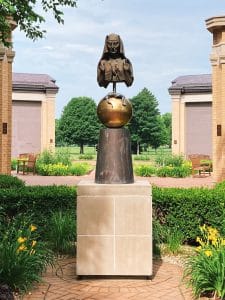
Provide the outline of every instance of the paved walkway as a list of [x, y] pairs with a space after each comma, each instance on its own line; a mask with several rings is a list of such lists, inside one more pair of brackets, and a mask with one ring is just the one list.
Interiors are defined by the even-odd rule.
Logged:
[[[187, 187], [185, 188], [192, 187], [213, 187], [213, 180], [212, 176], [208, 176], [202, 177], [198, 177], [176, 178], [171, 178], [165, 177], [167, 178], [155, 177], [135, 177], [135, 180], [148, 180], [152, 184], [163, 187]], [[89, 175], [79, 176], [43, 176], [28, 174], [30, 175], [20, 175], [22, 174], [17, 175], [15, 171], [11, 174], [15, 175], [26, 182], [27, 185], [53, 185], [51, 184], [60, 185], [67, 185], [72, 186], [77, 185], [78, 182], [82, 180], [90, 180], [90, 179], [94, 180], [94, 170]]]
[[[136, 279], [114, 279], [76, 280], [76, 258], [58, 260], [58, 264], [55, 269], [48, 269], [43, 278], [43, 284], [38, 285], [30, 294], [22, 298], [25, 300], [112, 300], [151, 300], [194, 300], [190, 289], [186, 289], [182, 281], [182, 269], [179, 265], [165, 262], [161, 260], [154, 260], [153, 265], [154, 272], [152, 280]], [[69, 186], [76, 185], [81, 180], [87, 180], [94, 179], [94, 171], [91, 174], [79, 177], [75, 176], [56, 176], [18, 175], [18, 177], [25, 181], [27, 185], [49, 185], [53, 184], [60, 185], [64, 184]], [[149, 182], [158, 186], [171, 187], [193, 187], [198, 186], [213, 187], [213, 182], [211, 176], [200, 178], [160, 178], [156, 177], [146, 178], [136, 177], [135, 180], [148, 180]], [[202, 300], [209, 298], [200, 298]]]
[[44, 279], [44, 283], [40, 285], [29, 294], [22, 299], [27, 300], [85, 300], [146, 300], [192, 300], [193, 298], [190, 291], [184, 285], [181, 281], [182, 275], [182, 268], [176, 265], [164, 263], [160, 260], [154, 261], [154, 272], [152, 280], [138, 279], [106, 279], [78, 280], [76, 278], [75, 270], [76, 264], [75, 259], [68, 259], [66, 260], [61, 260], [55, 270], [49, 269], [43, 278]]

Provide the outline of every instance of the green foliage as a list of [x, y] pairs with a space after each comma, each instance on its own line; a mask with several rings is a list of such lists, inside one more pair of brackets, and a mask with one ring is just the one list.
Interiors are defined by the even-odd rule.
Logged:
[[40, 28], [41, 23], [45, 22], [45, 17], [44, 19], [43, 14], [47, 12], [52, 12], [54, 17], [59, 24], [64, 24], [62, 8], [63, 6], [70, 7], [75, 7], [77, 0], [41, 0], [41, 6], [40, 6], [43, 10], [41, 15], [35, 11], [35, 4], [37, 7], [38, 1], [36, 0], [22, 1], [12, 0], [0, 1], [0, 9], [1, 13], [0, 18], [0, 31], [1, 33], [0, 40], [4, 45], [9, 46], [10, 44], [7, 40], [9, 36], [10, 32], [10, 26], [7, 19], [10, 15], [18, 25], [21, 31], [23, 31], [28, 38], [34, 40], [44, 37], [45, 31]]
[[81, 154], [83, 155], [79, 155], [79, 159], [82, 160], [93, 160], [94, 158], [95, 157], [91, 154]]
[[185, 177], [190, 176], [191, 172], [191, 168], [188, 166], [173, 167], [169, 166], [164, 166], [166, 167], [159, 167], [157, 170], [157, 176], [162, 177], [170, 177], [181, 178]]
[[69, 103], [65, 106], [61, 117], [59, 121], [59, 125], [58, 128], [60, 137], [61, 135], [61, 140], [66, 144], [71, 145], [78, 144], [80, 147], [80, 153], [83, 154], [83, 148], [85, 144], [96, 144], [98, 137], [99, 132], [100, 124], [97, 117], [96, 110], [96, 104], [94, 100], [90, 98], [86, 97], [80, 97], [71, 99]]
[[38, 174], [45, 176], [64, 176], [71, 175], [80, 176], [84, 175], [88, 173], [92, 170], [93, 167], [90, 164], [86, 163], [75, 163], [69, 166], [67, 165], [63, 165], [62, 163], [50, 164], [44, 165], [46, 164], [40, 164], [40, 162], [37, 166], [36, 171]]
[[182, 232], [179, 228], [169, 228], [166, 230], [165, 237], [166, 247], [166, 251], [175, 255], [176, 255], [179, 253], [181, 246], [182, 245], [184, 240], [184, 236]]
[[60, 212], [54, 212], [51, 217], [49, 223], [49, 227], [52, 229], [48, 231], [47, 236], [48, 241], [51, 249], [56, 253], [61, 255], [62, 254], [74, 254], [75, 250], [76, 225], [75, 222], [75, 213], [73, 213], [58, 211]]
[[131, 99], [132, 104], [133, 108], [133, 116], [129, 125], [131, 135], [132, 145], [136, 147], [135, 152], [139, 154], [139, 150], [140, 144], [146, 143], [151, 145], [155, 149], [161, 145], [162, 133], [162, 128], [160, 120], [160, 116], [158, 108], [158, 103], [155, 97], [148, 89], [144, 88], [139, 94]]
[[81, 176], [89, 173], [93, 168], [92, 166], [86, 163], [75, 163], [77, 164], [73, 164], [70, 168], [70, 171], [71, 175], [77, 176]]
[[54, 164], [50, 164], [44, 165], [46, 164], [41, 164], [39, 163], [36, 168], [36, 173], [45, 176], [64, 176], [69, 175], [69, 166], [65, 165], [64, 165], [61, 163]]
[[155, 175], [157, 171], [155, 167], [150, 165], [139, 165], [134, 168], [135, 175], [139, 176], [148, 177], [152, 177], [150, 176]]
[[172, 137], [172, 114], [170, 113], [166, 113], [162, 115], [161, 114], [162, 121], [164, 125], [165, 140], [165, 144], [169, 146], [171, 149]]
[[153, 186], [153, 205], [154, 217], [162, 224], [169, 228], [181, 228], [187, 242], [193, 242], [199, 234], [199, 226], [203, 224], [208, 224], [219, 229], [221, 234], [225, 235], [225, 196], [224, 189], [218, 188], [211, 189], [205, 188], [161, 188]]
[[152, 222], [153, 228], [153, 253], [156, 255], [160, 256], [161, 252], [160, 247], [161, 243], [164, 241], [165, 237], [165, 231], [162, 224], [157, 219], [153, 219], [153, 224]]
[[17, 159], [13, 158], [12, 160], [11, 158], [11, 170], [16, 170], [17, 168]]
[[26, 222], [19, 220], [13, 220], [6, 225], [1, 222], [1, 231], [4, 231], [0, 239], [0, 284], [6, 284], [14, 290], [25, 292], [31, 288], [33, 283], [41, 281], [41, 275], [47, 265], [53, 263], [53, 253], [49, 250], [46, 247], [42, 242], [38, 240], [39, 236], [36, 231], [36, 226]]
[[181, 155], [172, 155], [174, 154], [168, 155], [164, 155], [158, 154], [155, 159], [155, 163], [160, 166], [166, 166], [179, 167], [183, 165], [184, 163], [184, 157]]
[[20, 188], [25, 186], [25, 183], [23, 181], [16, 177], [14, 177], [10, 175], [8, 175], [0, 174], [0, 189], [16, 188]]
[[19, 214], [21, 214], [25, 217], [28, 216], [32, 216], [32, 222], [37, 225], [42, 234], [42, 238], [44, 238], [44, 232], [47, 232], [49, 230], [49, 226], [48, 222], [53, 212], [60, 211], [69, 211], [74, 212], [75, 210], [76, 191], [74, 188], [65, 186], [27, 186], [22, 188], [4, 189], [0, 189], [0, 213], [4, 216], [4, 220], [9, 220], [15, 217]]
[[202, 236], [196, 240], [201, 244], [197, 249], [197, 254], [189, 258], [185, 268], [184, 276], [189, 286], [193, 288], [194, 293], [196, 297], [200, 297], [204, 293], [208, 295], [213, 296], [216, 300], [218, 296], [220, 299], [225, 299], [225, 239], [221, 237], [221, 236], [217, 230], [213, 228], [205, 226], [200, 227]]
[[56, 152], [55, 153], [47, 150], [44, 150], [39, 156], [36, 164], [38, 168], [39, 163], [40, 164], [46, 165], [51, 164], [56, 164], [60, 163], [67, 166], [70, 166], [72, 164], [70, 154], [67, 149], [61, 149]]

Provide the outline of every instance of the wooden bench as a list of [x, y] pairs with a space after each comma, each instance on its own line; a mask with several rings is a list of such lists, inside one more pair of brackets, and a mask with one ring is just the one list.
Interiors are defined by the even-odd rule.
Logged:
[[198, 175], [201, 176], [201, 174], [207, 174], [211, 175], [212, 164], [207, 162], [203, 163], [204, 160], [208, 161], [210, 160], [210, 156], [209, 155], [199, 154], [191, 154], [193, 155], [189, 155], [188, 158], [191, 161], [192, 165], [192, 176], [195, 176], [197, 170]]
[[37, 154], [31, 153], [21, 153], [23, 154], [19, 154], [19, 158], [17, 160], [17, 172], [18, 174], [21, 170], [23, 175], [26, 173], [33, 172], [31, 173], [35, 174], [35, 168], [37, 156]]

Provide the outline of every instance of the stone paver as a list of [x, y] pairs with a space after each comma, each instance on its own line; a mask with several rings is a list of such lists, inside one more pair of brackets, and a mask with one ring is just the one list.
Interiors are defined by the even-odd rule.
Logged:
[[87, 278], [82, 280], [77, 280], [76, 275], [76, 258], [68, 258], [66, 259], [61, 259], [55, 269], [48, 269], [46, 273], [43, 277], [44, 283], [32, 291], [30, 295], [23, 296], [23, 300], [77, 300], [113, 300], [143, 300], [148, 299], [155, 300], [159, 299], [168, 300], [192, 300], [193, 298], [190, 290], [186, 289], [181, 279], [182, 277], [182, 268], [178, 265], [166, 263], [160, 260], [154, 260], [153, 276], [151, 280], [147, 280], [141, 277], [132, 279], [126, 278], [122, 279], [118, 278], [104, 279], [91, 279]]

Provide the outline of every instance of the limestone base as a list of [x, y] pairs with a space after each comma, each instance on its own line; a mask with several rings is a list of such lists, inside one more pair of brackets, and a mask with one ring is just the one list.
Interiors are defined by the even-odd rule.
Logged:
[[92, 181], [81, 181], [78, 185], [77, 196], [77, 276], [96, 276], [100, 275], [121, 276], [152, 276], [152, 212], [151, 189], [150, 184], [146, 181], [141, 181], [130, 184], [97, 184]]

